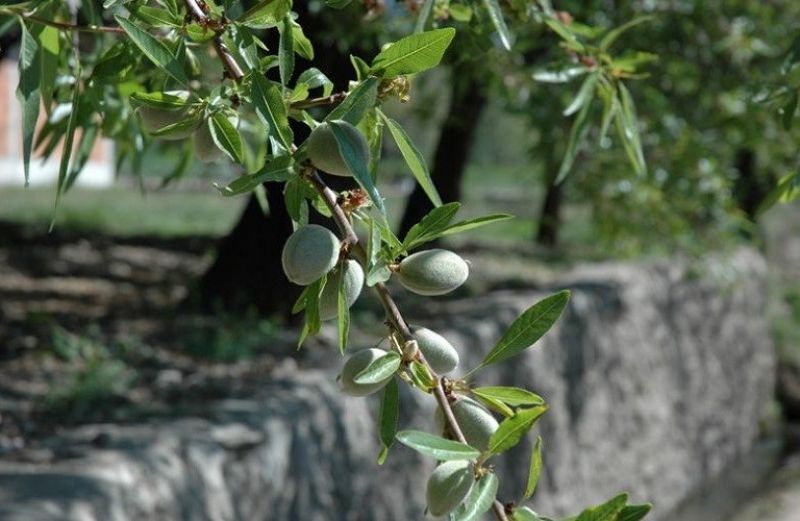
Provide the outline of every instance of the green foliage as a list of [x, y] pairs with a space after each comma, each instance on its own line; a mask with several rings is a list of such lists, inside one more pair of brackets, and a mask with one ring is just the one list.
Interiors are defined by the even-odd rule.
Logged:
[[[586, 76], [564, 114], [577, 114], [561, 165], [560, 179], [576, 167], [593, 128], [604, 139], [613, 122], [626, 159], [640, 179], [647, 177], [639, 120], [627, 82], [640, 77], [639, 69], [653, 57], [611, 53], [615, 42], [646, 18], [603, 29], [575, 23], [543, 1], [425, 2], [417, 19], [397, 24], [416, 28], [366, 56], [352, 56], [354, 74], [345, 91], [337, 92], [323, 71], [305, 65], [329, 36], [350, 30], [345, 24], [330, 23], [330, 33], [309, 30], [289, 0], [249, 2], [106, 0], [103, 13], [86, 13], [94, 24], [113, 19], [115, 27], [75, 26], [65, 1], [47, 0], [34, 6], [3, 6], [0, 13], [19, 17], [24, 29], [19, 96], [22, 103], [26, 173], [32, 147], [40, 142], [45, 157], [64, 145], [56, 202], [79, 175], [95, 135], [116, 141], [119, 166], [125, 160], [138, 176], [148, 147], [170, 138], [183, 150], [171, 180], [184, 171], [192, 153], [203, 162], [222, 160], [232, 163], [238, 178], [217, 190], [227, 196], [261, 191], [261, 182], [283, 182], [285, 207], [296, 229], [283, 248], [282, 263], [288, 279], [305, 287], [292, 311], [305, 313], [298, 345], [317, 333], [335, 308], [340, 351], [347, 350], [351, 300], [342, 277], [330, 271], [346, 262], [359, 262], [387, 312], [386, 350], [375, 347], [355, 352], [344, 363], [340, 377], [342, 392], [361, 397], [383, 390], [379, 415], [380, 463], [384, 462], [394, 439], [424, 455], [443, 461], [428, 480], [428, 506], [434, 515], [452, 514], [459, 521], [478, 519], [489, 509], [504, 509], [496, 498], [499, 480], [488, 460], [518, 444], [548, 408], [541, 397], [524, 389], [503, 386], [472, 387], [468, 376], [453, 381], [437, 373], [425, 357], [385, 284], [393, 279], [420, 295], [440, 295], [458, 288], [469, 276], [469, 264], [450, 250], [434, 249], [412, 252], [429, 242], [511, 218], [506, 213], [454, 221], [460, 203], [441, 204], [424, 157], [402, 125], [382, 112], [385, 102], [408, 100], [412, 78], [450, 59], [454, 51], [488, 57], [494, 32], [505, 50], [496, 63], [519, 58], [511, 43], [531, 37], [513, 31], [526, 25], [558, 36], [560, 59], [578, 67], [569, 77]], [[387, 210], [379, 190], [385, 125], [415, 179], [436, 206], [400, 240], [387, 225]], [[81, 371], [67, 390], [52, 399], [60, 408], [80, 402], [94, 404], [122, 392], [129, 383], [125, 366], [104, 348], [65, 348], [60, 350], [81, 362]], [[525, 310], [484, 358], [478, 369], [520, 355], [551, 328], [567, 304], [569, 293], [562, 290]], [[263, 348], [263, 338], [273, 333], [271, 325], [260, 322], [254, 327], [217, 328], [211, 337], [203, 330], [201, 354], [226, 361], [249, 356]], [[398, 432], [399, 380], [436, 397], [445, 438], [413, 429]], [[632, 521], [644, 510], [627, 507], [627, 495], [579, 514], [578, 521]], [[325, 185], [323, 159], [338, 160], [329, 173], [353, 176], [361, 189], [337, 193]], [[524, 500], [534, 492], [541, 466], [541, 441], [535, 445]], [[312, 210], [336, 221], [341, 237], [310, 221]], [[41, 99], [50, 118], [36, 136], [35, 124]], [[362, 7], [344, 0], [324, 2], [343, 13]], [[505, 416], [501, 423], [466, 393]], [[296, 140], [305, 126], [312, 136], [305, 142]], [[353, 45], [358, 33], [334, 41]], [[522, 507], [513, 517], [535, 519]], [[255, 335], [238, 338], [228, 332], [244, 330]], [[81, 135], [76, 156], [71, 156], [73, 141]], [[527, 65], [520, 70], [531, 83], [532, 72]], [[456, 46], [456, 27], [466, 30]], [[490, 71], [493, 60], [485, 60], [482, 70]], [[364, 248], [357, 231], [368, 238]]]

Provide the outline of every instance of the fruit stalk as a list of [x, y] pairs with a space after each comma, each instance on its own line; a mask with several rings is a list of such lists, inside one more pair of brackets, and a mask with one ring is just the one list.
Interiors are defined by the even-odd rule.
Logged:
[[[337, 194], [325, 184], [315, 169], [309, 167], [304, 173], [306, 177], [323, 199], [346, 242], [350, 245], [350, 252], [362, 266], [366, 265], [366, 253], [359, 241], [348, 217], [339, 204]], [[457, 440], [463, 443], [467, 443], [462, 431], [454, 415], [445, 391], [442, 377], [436, 374], [420, 352], [420, 360], [432, 374], [437, 383], [433, 390], [434, 397], [443, 413], [448, 427]], [[387, 287], [382, 283], [376, 283], [374, 288], [392, 325], [404, 341], [412, 340], [413, 336], [408, 324], [402, 315]], [[491, 507], [498, 521], [508, 521], [504, 506], [496, 499]]]

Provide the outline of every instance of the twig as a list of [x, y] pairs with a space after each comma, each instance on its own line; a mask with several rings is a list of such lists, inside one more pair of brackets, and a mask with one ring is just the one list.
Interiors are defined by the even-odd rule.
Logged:
[[301, 110], [319, 106], [334, 105], [342, 102], [347, 97], [347, 92], [338, 92], [329, 96], [300, 101], [291, 104], [291, 108]]
[[[362, 265], [366, 264], [367, 255], [360, 243], [350, 221], [339, 204], [335, 192], [327, 186], [316, 171], [312, 169], [305, 174], [313, 186], [322, 197], [326, 205], [332, 213], [333, 218], [345, 239], [350, 243], [350, 251]], [[421, 362], [425, 365], [438, 383], [433, 390], [435, 398], [445, 417], [446, 422], [450, 430], [457, 440], [463, 443], [467, 443], [463, 433], [454, 415], [444, 388], [444, 379], [436, 374], [420, 352]], [[386, 286], [382, 283], [377, 283], [374, 288], [383, 306], [389, 320], [404, 341], [412, 340], [413, 336], [405, 320]], [[500, 501], [495, 500], [492, 506], [492, 510], [499, 521], [507, 521], [505, 509]]]
[[[219, 32], [213, 39], [213, 44], [218, 55], [222, 61], [228, 76], [236, 82], [241, 81], [244, 77], [244, 73], [234, 57], [224, 42]], [[195, 20], [203, 27], [207, 27], [210, 21], [209, 17], [205, 13], [196, 0], [183, 0]]]

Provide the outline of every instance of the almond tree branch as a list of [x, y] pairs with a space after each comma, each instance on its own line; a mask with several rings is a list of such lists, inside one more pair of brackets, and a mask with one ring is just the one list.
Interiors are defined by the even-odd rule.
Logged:
[[[234, 57], [224, 42], [220, 32], [213, 39], [213, 44], [217, 53], [224, 65], [227, 75], [236, 82], [241, 81], [244, 77], [244, 73]], [[196, 0], [184, 0], [185, 5], [197, 23], [203, 27], [209, 26], [210, 19], [205, 12], [200, 6]]]
[[[348, 217], [339, 204], [337, 194], [327, 186], [315, 169], [309, 168], [304, 174], [318, 193], [322, 196], [344, 238], [350, 245], [351, 254], [366, 268], [367, 255], [356, 234]], [[438, 383], [432, 390], [437, 402], [444, 414], [447, 425], [457, 440], [463, 443], [467, 443], [462, 431], [454, 415], [444, 388], [444, 378], [436, 374], [420, 352], [420, 360]], [[389, 320], [404, 341], [413, 340], [413, 334], [385, 284], [377, 283], [374, 288], [383, 306]], [[508, 521], [505, 509], [500, 501], [495, 500], [492, 509], [498, 521]]]
[[119, 27], [88, 25], [84, 26], [72, 23], [55, 21], [16, 11], [8, 11], [17, 14], [27, 21], [32, 23], [54, 27], [66, 31], [71, 31], [93, 33], [120, 33], [124, 34], [124, 30]]

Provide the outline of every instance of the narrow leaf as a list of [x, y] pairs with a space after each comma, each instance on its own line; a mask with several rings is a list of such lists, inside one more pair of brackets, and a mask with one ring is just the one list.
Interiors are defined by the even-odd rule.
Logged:
[[294, 46], [291, 16], [287, 14], [279, 27], [280, 34], [278, 55], [279, 59], [279, 71], [281, 82], [284, 87], [288, 85], [294, 70]]
[[506, 332], [484, 359], [481, 366], [499, 362], [515, 356], [532, 345], [542, 337], [552, 326], [557, 321], [567, 304], [570, 294], [569, 290], [564, 290], [540, 301], [527, 310], [513, 322]]
[[216, 144], [230, 159], [239, 164], [243, 163], [243, 144], [238, 132], [226, 115], [221, 112], [217, 112], [210, 117], [208, 122], [212, 138]]
[[646, 166], [639, 133], [637, 117], [634, 103], [628, 89], [620, 82], [618, 86], [620, 97], [621, 110], [617, 112], [616, 120], [618, 132], [631, 162], [637, 173], [642, 176], [646, 174]]
[[402, 363], [402, 356], [396, 352], [389, 352], [384, 355], [376, 359], [354, 377], [354, 382], [360, 384], [372, 384], [381, 382], [385, 380], [396, 372]]
[[537, 486], [541, 471], [542, 463], [542, 439], [541, 436], [537, 438], [532, 451], [526, 488], [523, 498], [528, 499], [533, 495]]
[[256, 29], [262, 29], [275, 27], [284, 19], [291, 9], [291, 0], [262, 0], [255, 5], [243, 14], [237, 21], [248, 27]]
[[460, 208], [460, 204], [456, 202], [452, 202], [433, 209], [409, 230], [404, 239], [402, 244], [402, 248], [407, 250], [411, 249], [415, 246], [426, 242], [428, 237], [435, 236], [445, 230]]
[[635, 18], [627, 22], [622, 25], [611, 30], [600, 40], [599, 45], [600, 50], [607, 51], [620, 36], [630, 29], [640, 24], [654, 20], [655, 16], [648, 15]]
[[345, 264], [341, 264], [340, 267], [341, 272], [338, 278], [337, 297], [337, 327], [340, 353], [343, 355], [347, 348], [350, 325], [350, 312], [347, 300], [347, 296], [345, 288], [345, 282], [346, 278], [343, 272]]
[[627, 493], [622, 493], [603, 504], [586, 509], [574, 521], [616, 521], [619, 514], [625, 508], [628, 497]]
[[452, 460], [469, 460], [477, 458], [480, 454], [480, 451], [466, 444], [450, 440], [424, 432], [411, 430], [397, 432], [396, 439], [405, 445], [421, 453], [443, 461]]
[[595, 93], [595, 89], [598, 79], [598, 73], [596, 73], [588, 76], [584, 81], [575, 97], [568, 107], [563, 112], [563, 116], [569, 116], [580, 110], [585, 105], [591, 102]]
[[369, 173], [368, 164], [369, 158], [364, 156], [363, 150], [354, 140], [350, 133], [343, 130], [342, 126], [344, 123], [339, 120], [333, 120], [328, 122], [336, 141], [341, 155], [349, 169], [360, 186], [366, 191], [375, 207], [384, 215], [386, 214], [384, 203]]
[[545, 405], [544, 399], [536, 394], [521, 388], [513, 387], [491, 386], [485, 387], [479, 387], [471, 389], [470, 392], [478, 396], [496, 399], [513, 407], [529, 405]]
[[395, 42], [375, 57], [371, 66], [372, 71], [386, 78], [392, 78], [400, 75], [417, 73], [437, 66], [455, 35], [455, 28], [442, 28], [409, 36]]
[[480, 519], [482, 515], [490, 509], [496, 497], [499, 483], [497, 476], [494, 473], [490, 472], [485, 474], [478, 480], [477, 485], [471, 491], [464, 504], [457, 509], [454, 514], [455, 521], [476, 521]]
[[423, 155], [413, 143], [408, 135], [402, 127], [394, 120], [386, 116], [381, 111], [380, 115], [386, 123], [402, 155], [415, 178], [428, 197], [435, 207], [442, 206], [442, 201], [432, 181], [429, 170]]
[[433, 6], [435, 0], [424, 0], [423, 4], [419, 11], [416, 22], [415, 21], [414, 33], [417, 34], [422, 33], [425, 29], [425, 27], [430, 16]]
[[277, 85], [269, 81], [262, 75], [256, 72], [252, 75], [251, 90], [252, 100], [258, 115], [261, 120], [268, 129], [269, 134], [275, 137], [286, 150], [290, 150], [293, 140], [293, 134], [288, 121], [288, 113], [281, 93]]
[[435, 238], [453, 235], [498, 222], [508, 220], [514, 218], [514, 216], [507, 214], [492, 214], [462, 221], [456, 223], [447, 227], [438, 234]]
[[541, 517], [538, 516], [538, 514], [529, 508], [522, 506], [524, 507], [519, 507], [514, 510], [511, 516], [511, 521], [543, 521]]
[[489, 14], [490, 18], [496, 29], [503, 45], [507, 50], [511, 50], [511, 36], [508, 28], [504, 20], [498, 0], [482, 0]]
[[18, 61], [19, 79], [16, 95], [21, 105], [22, 119], [23, 160], [25, 187], [29, 185], [29, 168], [33, 142], [40, 109], [40, 97], [41, 71], [39, 63], [40, 56], [37, 43], [22, 20], [20, 18], [21, 35]]
[[76, 64], [74, 72], [75, 76], [75, 86], [72, 99], [70, 116], [68, 123], [63, 146], [58, 178], [55, 205], [53, 215], [50, 226], [50, 232], [54, 228], [57, 212], [63, 192], [64, 193], [73, 146], [75, 131], [78, 119], [80, 95], [80, 86], [81, 66], [80, 61], [76, 55]]
[[645, 517], [649, 513], [652, 508], [652, 504], [638, 504], [634, 505], [628, 505], [624, 507], [617, 517], [616, 521], [639, 521]]
[[393, 379], [384, 387], [381, 399], [379, 415], [379, 433], [382, 446], [385, 450], [381, 452], [383, 458], [379, 458], [379, 464], [383, 464], [385, 457], [395, 438], [399, 415], [399, 388], [395, 378]]
[[188, 80], [181, 65], [177, 59], [167, 47], [146, 31], [125, 18], [118, 16], [114, 16], [117, 22], [146, 57], [169, 75], [180, 83], [187, 84]]
[[591, 103], [586, 103], [576, 117], [572, 127], [566, 151], [555, 182], [558, 184], [562, 182], [569, 173], [580, 150], [587, 137], [589, 126], [589, 121], [588, 114], [591, 107]]
[[547, 406], [539, 406], [528, 409], [519, 410], [515, 416], [503, 420], [498, 429], [492, 435], [489, 442], [489, 452], [493, 454], [498, 454], [504, 452], [517, 444], [525, 433], [531, 429], [536, 421], [547, 410]]
[[369, 76], [351, 91], [348, 94], [344, 101], [329, 113], [325, 119], [327, 121], [340, 119], [348, 122], [354, 125], [358, 124], [370, 108], [374, 107], [377, 97], [377, 89], [379, 82], [378, 78], [374, 76]]

